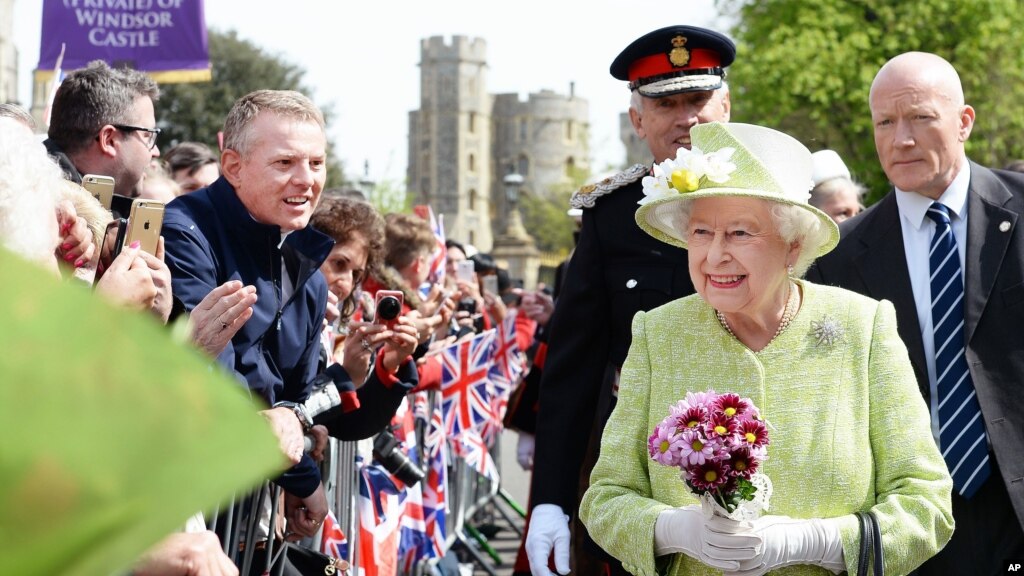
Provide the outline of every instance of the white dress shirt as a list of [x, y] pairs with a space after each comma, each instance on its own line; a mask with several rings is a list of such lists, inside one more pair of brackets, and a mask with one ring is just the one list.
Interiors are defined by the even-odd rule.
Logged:
[[[901, 220], [901, 226], [907, 264], [921, 332], [929, 380], [931, 424], [934, 440], [939, 445], [938, 400], [937, 396], [930, 280], [931, 273], [929, 259], [930, 244], [936, 229], [936, 224], [925, 214], [934, 200], [914, 192], [908, 192], [895, 188], [896, 198]], [[965, 156], [960, 172], [938, 200], [949, 209], [952, 231], [956, 240], [962, 278], [965, 270], [967, 218], [967, 198], [970, 179], [970, 166]]]

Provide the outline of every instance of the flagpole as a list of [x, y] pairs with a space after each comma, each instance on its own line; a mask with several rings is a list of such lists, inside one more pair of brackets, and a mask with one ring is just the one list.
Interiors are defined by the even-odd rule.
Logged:
[[51, 81], [51, 87], [47, 99], [43, 119], [44, 123], [48, 128], [50, 124], [52, 105], [57, 91], [62, 81], [61, 75], [62, 73], [62, 64], [65, 53], [66, 44], [61, 42], [61, 50], [55, 62], [53, 74]]

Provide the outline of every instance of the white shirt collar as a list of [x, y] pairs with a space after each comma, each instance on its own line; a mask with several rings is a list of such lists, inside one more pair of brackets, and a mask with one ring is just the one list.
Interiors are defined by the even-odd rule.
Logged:
[[[966, 218], [967, 202], [967, 197], [970, 180], [970, 164], [964, 156], [960, 171], [938, 200], [962, 221]], [[895, 188], [896, 198], [900, 214], [904, 217], [915, 230], [920, 230], [926, 220], [926, 212], [933, 202], [932, 199], [914, 192], [910, 192]]]

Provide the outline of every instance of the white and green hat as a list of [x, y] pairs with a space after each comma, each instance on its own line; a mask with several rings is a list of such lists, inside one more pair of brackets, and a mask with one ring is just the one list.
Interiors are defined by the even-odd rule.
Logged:
[[686, 231], [678, 228], [678, 214], [681, 203], [707, 197], [732, 196], [758, 198], [800, 207], [810, 212], [819, 219], [827, 232], [828, 239], [815, 256], [825, 255], [835, 247], [839, 239], [839, 228], [828, 215], [808, 203], [812, 186], [812, 157], [808, 149], [791, 136], [769, 128], [748, 124], [715, 122], [694, 126], [690, 132], [692, 149], [680, 148], [676, 157], [654, 165], [652, 175], [643, 178], [642, 183], [645, 196], [635, 216], [638, 225], [651, 236], [672, 245], [687, 248]]

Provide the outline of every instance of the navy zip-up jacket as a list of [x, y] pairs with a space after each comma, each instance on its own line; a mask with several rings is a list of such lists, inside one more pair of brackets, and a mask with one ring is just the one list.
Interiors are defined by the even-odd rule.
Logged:
[[[208, 187], [177, 198], [167, 205], [162, 231], [165, 241], [165, 260], [171, 271], [173, 292], [190, 312], [214, 288], [233, 279], [256, 287], [257, 297], [253, 315], [239, 331], [218, 358], [218, 362], [244, 381], [253, 395], [260, 397], [270, 405], [282, 401], [302, 402], [310, 394], [319, 359], [320, 334], [327, 301], [326, 282], [318, 269], [333, 247], [333, 239], [310, 227], [290, 233], [282, 244], [280, 227], [259, 223], [253, 219], [228, 181], [222, 177]], [[284, 489], [300, 498], [310, 495], [320, 483], [319, 473], [312, 459], [306, 454], [302, 461], [276, 480]], [[294, 292], [286, 302], [282, 302], [282, 258], [294, 283]]]

